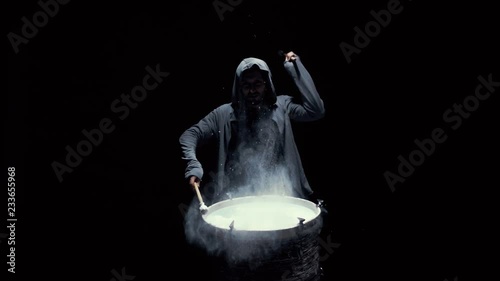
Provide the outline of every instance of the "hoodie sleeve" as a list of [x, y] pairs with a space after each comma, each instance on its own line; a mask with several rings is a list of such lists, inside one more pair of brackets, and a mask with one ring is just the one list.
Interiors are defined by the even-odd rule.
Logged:
[[196, 124], [192, 126], [182, 133], [179, 139], [182, 152], [182, 159], [186, 162], [185, 177], [187, 179], [191, 176], [195, 176], [202, 180], [204, 171], [201, 164], [197, 158], [196, 153], [197, 147], [204, 144], [211, 138], [215, 136], [214, 129], [217, 123], [216, 118], [217, 115], [215, 109]]
[[295, 61], [288, 61], [284, 62], [284, 67], [294, 81], [301, 95], [302, 100], [302, 104], [293, 103], [290, 98], [287, 103], [287, 110], [289, 113], [291, 119], [298, 121], [312, 121], [317, 120], [323, 117], [325, 113], [324, 103], [316, 89], [313, 79], [301, 62], [298, 56]]

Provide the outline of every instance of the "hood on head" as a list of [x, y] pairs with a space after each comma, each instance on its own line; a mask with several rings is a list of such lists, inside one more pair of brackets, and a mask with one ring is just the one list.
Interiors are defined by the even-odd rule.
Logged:
[[276, 94], [273, 82], [271, 72], [266, 62], [260, 59], [252, 57], [244, 58], [237, 67], [235, 73], [232, 91], [232, 106], [236, 111], [240, 111], [240, 106], [244, 106], [243, 95], [240, 89], [240, 83], [243, 72], [250, 69], [254, 67], [258, 67], [262, 73], [265, 80], [267, 89], [265, 98], [264, 99], [269, 106], [273, 105], [276, 101]]

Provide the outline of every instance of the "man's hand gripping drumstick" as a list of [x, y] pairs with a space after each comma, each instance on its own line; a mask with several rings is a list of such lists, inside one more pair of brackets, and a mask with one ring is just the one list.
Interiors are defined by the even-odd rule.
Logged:
[[204, 214], [208, 211], [208, 207], [206, 206], [204, 202], [201, 194], [199, 190], [199, 185], [200, 181], [197, 177], [193, 176], [190, 179], [189, 183], [194, 189], [198, 198], [200, 206], [199, 209], [202, 214]]

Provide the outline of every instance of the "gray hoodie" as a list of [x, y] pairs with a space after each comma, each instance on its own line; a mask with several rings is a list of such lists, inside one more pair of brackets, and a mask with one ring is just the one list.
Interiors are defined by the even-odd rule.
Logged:
[[[226, 170], [231, 139], [234, 138], [234, 127], [243, 115], [244, 107], [243, 96], [239, 86], [242, 73], [256, 64], [266, 76], [268, 89], [266, 99], [271, 105], [271, 117], [280, 135], [279, 141], [283, 151], [283, 161], [286, 165], [272, 170], [280, 174], [266, 176], [276, 179], [276, 183], [266, 186], [268, 192], [260, 193], [274, 193], [302, 198], [306, 198], [313, 193], [303, 169], [301, 160], [293, 135], [291, 120], [301, 122], [314, 121], [323, 117], [325, 113], [324, 105], [310, 75], [301, 62], [298, 56], [294, 62], [284, 62], [284, 67], [295, 83], [301, 95], [301, 102], [296, 102], [292, 96], [286, 95], [277, 95], [272, 80], [271, 72], [267, 64], [261, 59], [251, 57], [243, 59], [236, 69], [232, 91], [232, 102], [221, 105], [213, 110], [199, 121], [182, 133], [179, 139], [182, 151], [182, 159], [186, 162], [185, 177], [195, 176], [203, 180], [207, 179], [202, 166], [196, 155], [196, 151], [210, 140], [216, 139], [217, 153], [216, 170], [209, 173], [209, 186], [205, 185], [203, 189], [204, 195], [212, 200], [217, 201], [228, 192], [232, 192], [229, 180], [230, 171]], [[254, 177], [259, 178], [259, 174], [269, 170], [255, 170]], [[249, 191], [244, 195], [249, 195]]]

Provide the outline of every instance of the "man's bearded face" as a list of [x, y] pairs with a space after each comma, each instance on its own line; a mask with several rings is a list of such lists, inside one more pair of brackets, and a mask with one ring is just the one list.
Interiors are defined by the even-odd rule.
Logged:
[[255, 109], [259, 109], [263, 105], [265, 92], [266, 92], [266, 83], [263, 77], [261, 72], [257, 70], [251, 70], [244, 73], [241, 80], [240, 84], [240, 88], [243, 94], [245, 102], [247, 107]]

